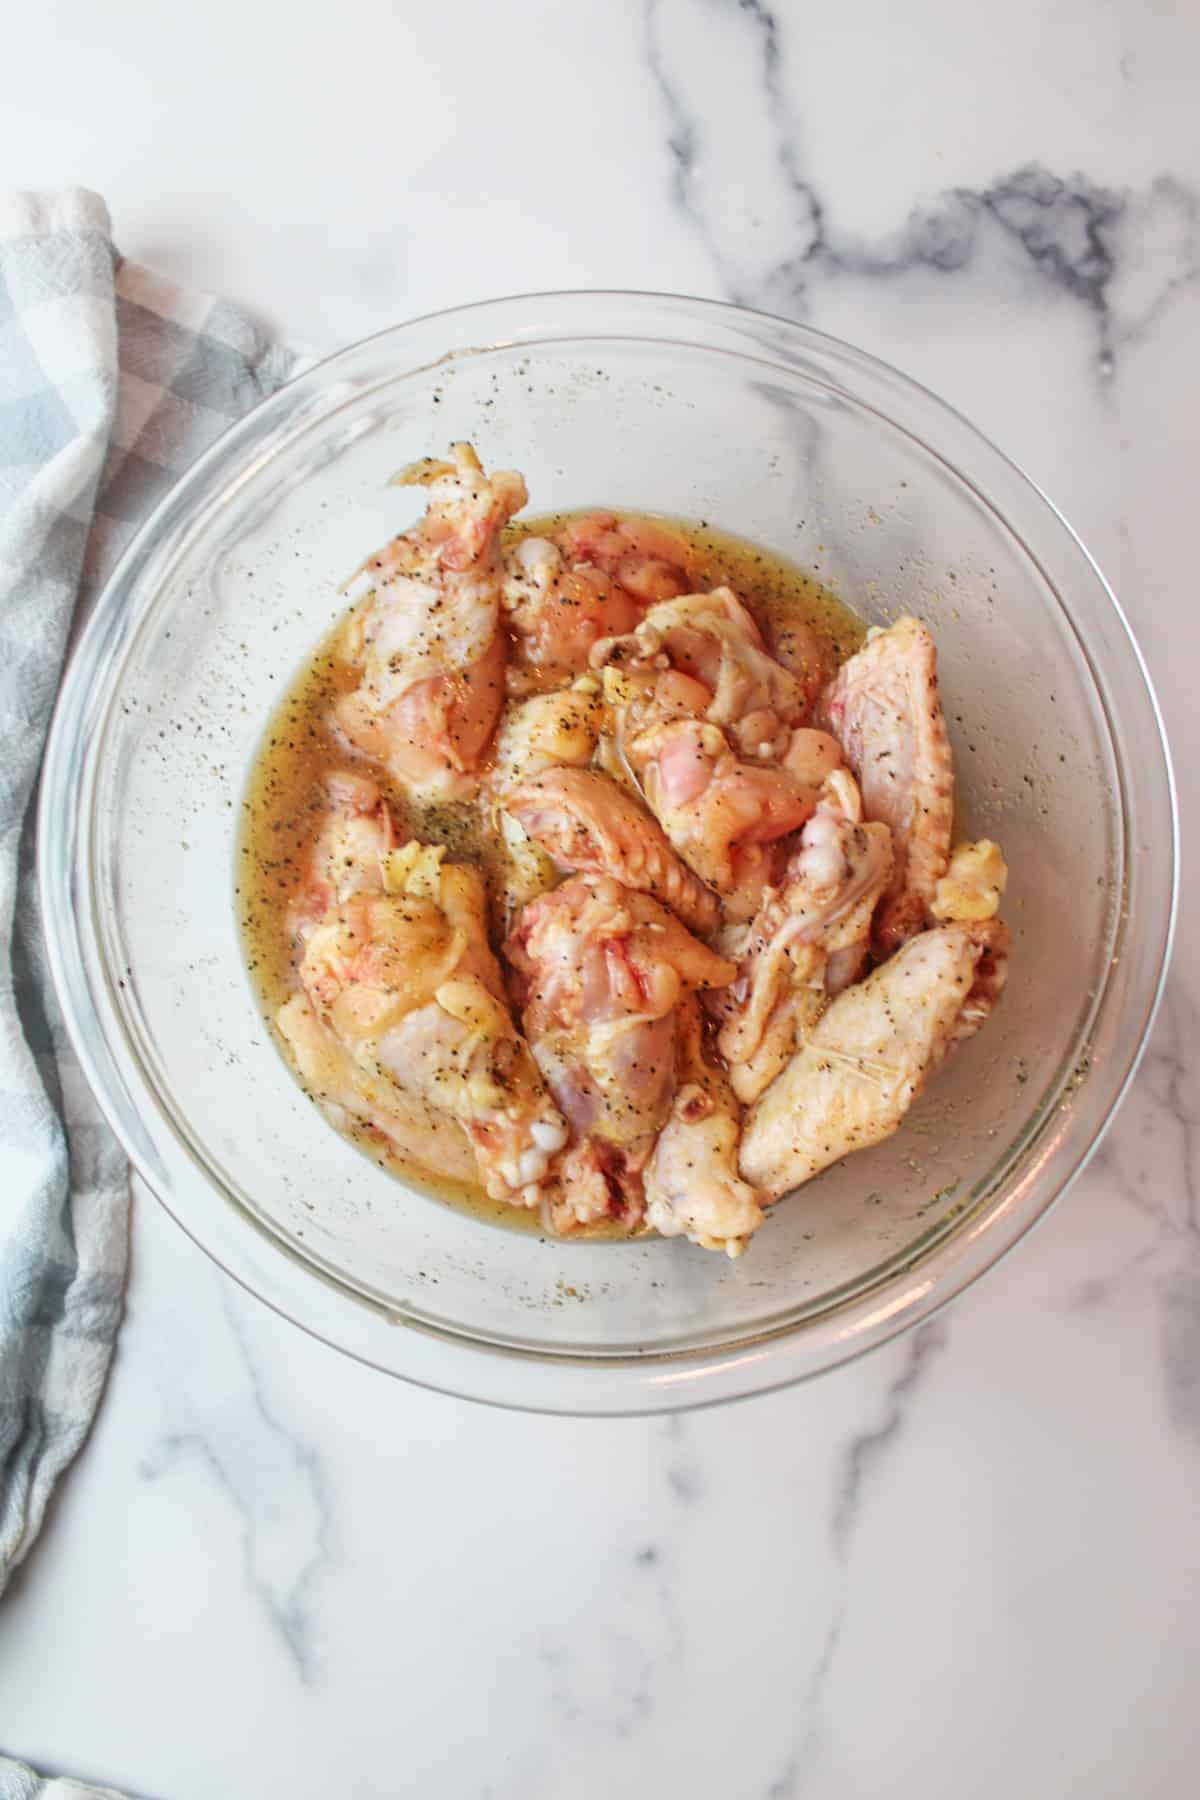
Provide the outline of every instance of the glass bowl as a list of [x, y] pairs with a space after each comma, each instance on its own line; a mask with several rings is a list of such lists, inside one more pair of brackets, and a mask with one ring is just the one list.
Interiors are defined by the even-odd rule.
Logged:
[[[321, 1338], [383, 1369], [438, 1389], [508, 1405], [574, 1412], [639, 1412], [709, 1402], [786, 1383], [836, 1364], [923, 1318], [997, 1259], [1049, 1206], [1093, 1150], [1138, 1061], [1165, 973], [1175, 898], [1176, 836], [1170, 767], [1152, 691], [1128, 627], [1094, 563], [1048, 501], [961, 417], [891, 368], [805, 327], [711, 303], [656, 295], [573, 293], [508, 299], [415, 321], [333, 356], [260, 406], [198, 461], [137, 536], [94, 611], [66, 677], [44, 768], [40, 872], [51, 958], [70, 1031], [94, 1089], [140, 1172], [187, 1232], [248, 1289]], [[712, 520], [806, 566], [872, 623], [912, 611], [932, 626], [959, 775], [961, 830], [1000, 838], [1011, 865], [1012, 978], [996, 1018], [946, 1066], [895, 1138], [838, 1166], [778, 1206], [739, 1262], [674, 1242], [565, 1243], [491, 1225], [402, 1186], [326, 1125], [277, 1054], [245, 972], [232, 901], [234, 832], [248, 768], [274, 700], [341, 608], [337, 584], [419, 504], [386, 485], [398, 467], [465, 437], [489, 465], [521, 468], [538, 513], [602, 503]]]

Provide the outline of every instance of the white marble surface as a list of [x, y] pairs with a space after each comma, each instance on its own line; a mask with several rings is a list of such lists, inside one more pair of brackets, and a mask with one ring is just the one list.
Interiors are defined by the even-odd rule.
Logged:
[[[1200, 1786], [1200, 1712], [1190, 1692], [1200, 1650], [1200, 1104], [1196, 1092], [1200, 976], [1189, 884], [1174, 979], [1146, 1066], [1101, 1158], [1040, 1230], [938, 1322], [850, 1369], [773, 1398], [670, 1422], [577, 1422], [501, 1415], [407, 1389], [337, 1358], [232, 1289], [144, 1194], [138, 1196], [130, 1301], [108, 1401], [39, 1546], [0, 1612], [0, 1746], [46, 1765], [173, 1800], [252, 1795], [592, 1800], [592, 1796], [823, 1797], [1193, 1796]], [[966, 410], [1054, 495], [1101, 559], [1140, 631], [1173, 733], [1186, 831], [1200, 807], [1195, 537], [1200, 329], [1200, 35], [1195, 4], [1019, 0], [985, 10], [939, 0], [819, 8], [788, 0], [515, 0], [440, 8], [403, 0], [219, 0], [173, 20], [152, 0], [50, 0], [7, 31], [0, 77], [0, 164], [22, 185], [81, 179], [106, 193], [128, 253], [254, 305], [292, 339], [328, 347], [418, 311], [525, 287], [596, 284], [666, 287], [742, 298], [807, 318], [898, 363]]]

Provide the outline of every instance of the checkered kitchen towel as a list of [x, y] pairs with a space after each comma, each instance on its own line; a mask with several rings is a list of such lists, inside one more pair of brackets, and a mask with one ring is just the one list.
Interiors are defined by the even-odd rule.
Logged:
[[[43, 963], [33, 867], [33, 801], [37, 772], [72, 623], [95, 594], [133, 530], [185, 467], [235, 419], [288, 378], [297, 362], [226, 302], [185, 292], [120, 258], [112, 246], [107, 208], [95, 194], [0, 194], [0, 1590], [37, 1535], [53, 1485], [83, 1443], [102, 1390], [120, 1317], [127, 1245], [128, 1189], [123, 1157], [96, 1110], [66, 1041]], [[102, 1790], [40, 1779], [0, 1755], [0, 1800], [41, 1794], [75, 1800]]]

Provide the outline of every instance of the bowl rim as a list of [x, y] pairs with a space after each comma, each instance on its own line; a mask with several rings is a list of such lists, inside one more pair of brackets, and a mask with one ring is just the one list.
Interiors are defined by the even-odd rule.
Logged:
[[[931, 1316], [1000, 1259], [1038, 1222], [1090, 1161], [1137, 1071], [1165, 986], [1178, 908], [1178, 806], [1173, 768], [1159, 705], [1143, 656], [1116, 596], [1073, 528], [1036, 482], [956, 409], [894, 366], [815, 328], [726, 302], [646, 290], [573, 290], [513, 295], [430, 313], [381, 330], [313, 363], [231, 425], [194, 461], [136, 530], [90, 611], [64, 673], [44, 758], [38, 809], [38, 877], [50, 969], [71, 1041], [93, 1092], [139, 1174], [189, 1236], [229, 1275], [284, 1317], [356, 1359], [434, 1390], [523, 1410], [602, 1415], [645, 1413], [706, 1405], [791, 1384], [852, 1359]], [[1025, 538], [979, 482], [936, 446], [830, 376], [822, 358], [899, 389], [967, 441], [974, 455], [1041, 509], [1043, 525], [1073, 554], [1118, 627], [1113, 651], [1143, 711], [1141, 752], [1153, 761], [1151, 803], [1170, 822], [1166, 843], [1152, 846], [1159, 874], [1146, 899], [1151, 965], [1125, 1003], [1135, 1017], [1100, 1078], [1089, 1080], [1087, 1124], [1073, 1097], [1045, 1108], [1018, 1138], [997, 1186], [952, 1228], [873, 1284], [818, 1316], [717, 1346], [601, 1357], [501, 1345], [385, 1315], [304, 1262], [242, 1210], [187, 1153], [202, 1194], [179, 1189], [143, 1122], [142, 1108], [159, 1104], [139, 1065], [114, 1057], [87, 916], [77, 910], [74, 885], [86, 867], [88, 746], [98, 735], [90, 684], [131, 630], [138, 592], [138, 574], [151, 549], [178, 530], [176, 516], [199, 494], [199, 518], [218, 500], [203, 494], [209, 479], [240, 448], [263, 444], [264, 459], [329, 417], [330, 375], [377, 348], [397, 352], [383, 379], [391, 384], [448, 361], [516, 342], [535, 350], [549, 339], [538, 318], [546, 308], [570, 315], [606, 305], [630, 314], [619, 337], [646, 341], [652, 318], [678, 331], [686, 318], [714, 332], [738, 330], [785, 361], [792, 375], [819, 363], [821, 382], [920, 442], [984, 503], [1001, 526], [1039, 563]], [[1107, 722], [1121, 788], [1124, 843], [1118, 885], [1127, 900], [1131, 866], [1124, 760], [1092, 651], [1082, 647]], [[1013, 1184], [1012, 1174], [1058, 1116], [1063, 1148], [1049, 1181], [1037, 1167]], [[536, 320], [515, 337], [480, 340], [466, 329], [479, 319], [496, 320], [514, 311]], [[1122, 905], [1110, 965], [1091, 1014], [1091, 1033], [1103, 1016], [1129, 923]], [[433, 328], [459, 338], [435, 358], [405, 359], [403, 349]], [[584, 318], [567, 317], [549, 342], [597, 335]], [[301, 1300], [286, 1271], [295, 1264], [310, 1278]], [[272, 446], [270, 426], [281, 413], [290, 421]], [[1050, 582], [1071, 626], [1080, 634], [1066, 597]], [[685, 340], [694, 350], [719, 348], [695, 335]]]

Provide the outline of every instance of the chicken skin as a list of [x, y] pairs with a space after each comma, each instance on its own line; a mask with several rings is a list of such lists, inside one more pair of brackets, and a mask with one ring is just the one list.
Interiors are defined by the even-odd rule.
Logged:
[[876, 1144], [892, 1134], [950, 1049], [977, 1030], [996, 1002], [1004, 981], [1008, 932], [997, 922], [981, 925], [942, 925], [918, 934], [863, 981], [847, 988], [829, 1006], [780, 1075], [769, 1086], [747, 1115], [740, 1152], [740, 1173], [774, 1201], [849, 1153]]
[[484, 780], [485, 820], [495, 839], [500, 908], [505, 930], [509, 929], [523, 905], [554, 886], [559, 874], [554, 861], [524, 827], [507, 803], [512, 793], [525, 782], [555, 768], [581, 769], [592, 761], [605, 710], [597, 677], [584, 674], [568, 687], [534, 695], [509, 705], [495, 741], [494, 761]]
[[996, 917], [1007, 885], [1007, 866], [999, 846], [990, 839], [956, 845], [951, 855], [946, 873], [937, 883], [930, 911], [938, 922], [982, 922]]
[[800, 721], [805, 711], [804, 693], [798, 680], [769, 653], [753, 616], [728, 586], [707, 593], [683, 595], [651, 607], [632, 634], [599, 646], [594, 659], [633, 674], [669, 670], [695, 683], [696, 715], [724, 728], [735, 748], [742, 754], [761, 761], [782, 759], [788, 746], [789, 729]]
[[799, 682], [768, 654], [754, 618], [727, 587], [708, 594], [686, 595], [653, 607], [631, 636], [597, 646], [592, 661], [604, 669], [606, 694], [613, 708], [620, 754], [675, 849], [704, 882], [719, 893], [728, 916], [744, 920], [754, 914], [765, 888], [778, 873], [774, 845], [804, 823], [814, 810], [823, 776], [842, 756], [829, 735], [798, 725], [806, 704]]
[[818, 702], [817, 721], [837, 738], [861, 787], [864, 817], [890, 826], [895, 856], [892, 878], [875, 923], [875, 949], [885, 956], [922, 929], [931, 916], [937, 885], [948, 868], [953, 808], [953, 763], [937, 687], [936, 650], [928, 628], [909, 616], [889, 628], [869, 635], [866, 645], [843, 665]]
[[385, 892], [360, 892], [333, 907], [308, 935], [298, 975], [318, 1019], [360, 1069], [460, 1122], [474, 1149], [480, 1178], [490, 1196], [523, 1206], [538, 1206], [553, 1156], [566, 1143], [566, 1127], [549, 1098], [529, 1050], [512, 1021], [500, 969], [487, 941], [484, 887], [477, 870], [443, 862], [444, 851], [409, 843], [384, 860]]
[[677, 1015], [682, 997], [696, 989], [726, 984], [735, 966], [700, 943], [657, 901], [605, 877], [575, 877], [525, 908], [505, 948], [513, 970], [530, 1048], [571, 1131], [572, 1144], [561, 1164], [559, 1185], [546, 1210], [550, 1224], [563, 1232], [607, 1218], [632, 1229], [644, 1214], [642, 1174], [675, 1092]]
[[685, 534], [662, 521], [645, 516], [632, 518], [598, 510], [567, 521], [554, 532], [554, 541], [571, 565], [596, 567], [637, 603], [639, 609], [690, 591], [694, 552]]
[[[464, 1182], [477, 1178], [476, 1158], [461, 1126], [382, 1074], [354, 1058], [317, 1014], [306, 991], [293, 994], [277, 1012], [275, 1022], [307, 1089], [333, 1122], [343, 1127], [353, 1121], [371, 1126], [407, 1157], [432, 1172]], [[292, 942], [302, 948], [323, 917], [356, 894], [382, 894], [385, 890], [385, 860], [398, 843], [394, 817], [376, 782], [355, 771], [335, 768], [324, 777], [326, 804], [307, 864], [288, 913]]]
[[355, 1121], [374, 1128], [410, 1161], [416, 1161], [430, 1173], [464, 1183], [478, 1179], [477, 1158], [460, 1123], [355, 1059], [318, 1017], [306, 992], [294, 993], [276, 1014], [276, 1025], [289, 1050], [304, 1084], [331, 1122], [343, 1129]]
[[393, 815], [376, 782], [354, 770], [334, 769], [325, 774], [323, 782], [325, 804], [309, 855], [305, 875], [292, 900], [287, 920], [293, 939], [305, 936], [312, 925], [335, 904], [358, 892], [383, 890], [383, 858], [396, 846], [397, 836]]
[[652, 726], [626, 742], [625, 751], [649, 806], [676, 851], [706, 885], [718, 891], [728, 918], [743, 919], [752, 916], [777, 869], [776, 844], [808, 820], [816, 806], [816, 792], [782, 768], [754, 766], [736, 756], [720, 727], [694, 718], [680, 717]]
[[523, 537], [506, 556], [502, 600], [505, 620], [512, 635], [518, 687], [571, 677], [588, 669], [592, 647], [612, 634], [631, 630], [641, 614], [640, 602], [593, 563], [571, 564], [556, 543], [541, 537]]
[[675, 853], [659, 825], [633, 796], [598, 771], [566, 767], [548, 770], [519, 785], [505, 801], [506, 808], [532, 840], [565, 870], [610, 875], [628, 888], [655, 896], [695, 932], [710, 933], [718, 923], [719, 909], [716, 898]]
[[507, 647], [499, 616], [502, 569], [499, 538], [502, 527], [527, 500], [523, 478], [509, 470], [487, 477], [470, 445], [455, 444], [452, 462], [424, 461], [403, 472], [397, 481], [427, 486], [430, 498], [424, 518], [369, 559], [358, 573], [371, 583], [368, 594], [352, 613], [345, 640], [345, 657], [360, 673], [359, 685], [335, 704], [335, 720], [350, 742], [417, 796], [447, 799], [467, 793], [494, 731], [503, 701]]
[[724, 934], [721, 947], [738, 952], [739, 972], [733, 985], [710, 999], [721, 1026], [717, 1042], [737, 1098], [747, 1105], [757, 1099], [785, 1066], [833, 998], [861, 976], [867, 960], [872, 916], [892, 871], [891, 835], [884, 824], [862, 824], [858, 791], [849, 772], [841, 768], [830, 777], [817, 809], [802, 831], [779, 888], [770, 890], [750, 926]]
[[739, 1256], [764, 1217], [759, 1193], [739, 1174], [737, 1163], [741, 1128], [740, 1110], [730, 1084], [705, 1050], [702, 1017], [694, 995], [682, 1001], [677, 1017], [677, 1084], [669, 1118], [661, 1130], [645, 1174], [646, 1223], [663, 1236], [684, 1235], [703, 1248], [723, 1250], [729, 1257]]
[[487, 778], [492, 794], [506, 796], [522, 783], [550, 769], [561, 767], [582, 768], [591, 762], [606, 714], [599, 679], [584, 673], [569, 686], [529, 697], [509, 707], [496, 738], [494, 761]]

